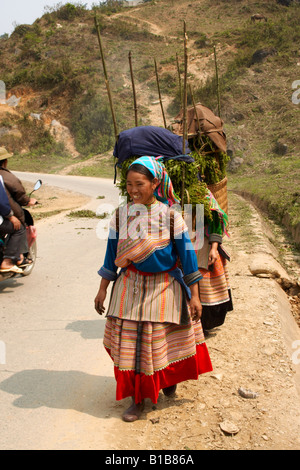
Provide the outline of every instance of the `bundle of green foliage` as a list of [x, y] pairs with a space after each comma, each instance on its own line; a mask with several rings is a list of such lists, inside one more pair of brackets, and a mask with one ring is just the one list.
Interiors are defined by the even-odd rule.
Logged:
[[204, 136], [197, 136], [189, 140], [189, 146], [192, 151], [191, 155], [197, 163], [199, 170], [201, 176], [207, 185], [215, 184], [219, 182], [226, 177], [226, 170], [227, 164], [230, 159], [230, 157], [224, 152], [217, 151], [212, 142], [208, 137]]
[[[209, 205], [209, 201], [207, 198], [207, 185], [199, 180], [198, 175], [200, 167], [196, 161], [191, 163], [172, 159], [170, 159], [164, 163], [165, 167], [172, 182], [175, 192], [179, 199], [181, 199], [182, 183], [184, 173], [185, 188], [184, 193], [184, 204], [191, 204], [194, 209], [197, 204], [204, 204], [204, 215], [210, 219], [212, 217]], [[123, 162], [119, 172], [119, 181], [117, 185], [120, 191], [121, 195], [126, 197], [129, 202], [129, 197], [126, 186], [126, 174], [128, 169], [132, 162], [139, 157], [134, 156], [129, 158]]]

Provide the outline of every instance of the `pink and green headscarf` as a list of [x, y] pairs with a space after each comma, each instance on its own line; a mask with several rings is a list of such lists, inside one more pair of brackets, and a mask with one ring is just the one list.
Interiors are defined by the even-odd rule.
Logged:
[[171, 206], [174, 204], [180, 204], [180, 201], [176, 194], [175, 194], [172, 182], [167, 172], [163, 163], [158, 161], [164, 157], [160, 157], [144, 156], [137, 159], [131, 164], [129, 168], [135, 164], [140, 164], [147, 168], [151, 173], [153, 177], [158, 179], [159, 183], [154, 193], [157, 199], [162, 202]]

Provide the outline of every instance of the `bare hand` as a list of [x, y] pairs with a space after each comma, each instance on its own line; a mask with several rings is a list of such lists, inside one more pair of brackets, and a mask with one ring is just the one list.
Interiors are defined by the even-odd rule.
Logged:
[[209, 253], [208, 262], [208, 266], [213, 265], [217, 259], [218, 257], [218, 252], [217, 248], [213, 247], [212, 247]]
[[106, 296], [106, 291], [99, 289], [99, 290], [96, 297], [95, 298], [95, 310], [96, 310], [98, 314], [102, 315], [105, 311], [104, 303]]
[[28, 202], [27, 206], [33, 206], [37, 204], [37, 200], [33, 198], [30, 198], [29, 202]]
[[15, 216], [11, 216], [9, 219], [12, 224], [13, 224], [14, 228], [15, 231], [19, 230], [21, 228], [21, 224], [20, 220], [16, 217]]
[[190, 309], [191, 315], [192, 320], [197, 322], [200, 321], [202, 314], [202, 306], [200, 300], [198, 296], [194, 296], [196, 297], [192, 297], [189, 304], [190, 305]]

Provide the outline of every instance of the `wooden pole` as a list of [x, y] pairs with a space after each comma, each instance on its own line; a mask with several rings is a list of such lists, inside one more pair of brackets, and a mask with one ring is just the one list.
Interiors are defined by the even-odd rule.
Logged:
[[219, 78], [218, 73], [218, 68], [217, 59], [216, 48], [214, 45], [214, 53], [215, 65], [216, 75], [217, 89], [217, 93], [218, 111], [218, 116], [221, 117], [221, 113], [220, 98]]
[[[185, 154], [185, 143], [187, 139], [188, 135], [187, 128], [187, 73], [188, 63], [187, 44], [186, 23], [184, 20], [184, 73], [183, 106], [183, 146], [182, 153]], [[184, 183], [185, 177], [185, 168], [183, 164], [182, 171], [182, 176], [181, 199], [181, 204], [183, 209], [184, 203], [184, 197], [185, 187]]]
[[195, 115], [197, 119], [198, 127], [198, 132], [200, 139], [201, 137], [201, 131], [200, 122], [196, 105], [192, 88], [190, 84], [189, 83], [189, 88], [191, 96], [194, 109]]
[[154, 61], [156, 77], [158, 92], [160, 104], [163, 118], [164, 123], [164, 127], [167, 128], [166, 120], [163, 107], [161, 95], [159, 81], [157, 66], [156, 60], [154, 57]]
[[133, 73], [132, 60], [131, 52], [130, 50], [128, 55], [129, 61], [130, 69], [132, 85], [133, 95], [134, 107], [135, 123], [135, 127], [138, 127], [138, 123], [137, 106], [136, 93], [134, 79]]
[[176, 52], [177, 73], [178, 72], [179, 89], [180, 105], [180, 109], [182, 105], [182, 91], [181, 78], [179, 62], [178, 55]]
[[94, 18], [98, 39], [101, 56], [102, 62], [105, 81], [107, 91], [111, 110], [114, 127], [115, 137], [117, 141], [118, 138], [118, 132], [115, 114], [113, 104], [108, 77], [105, 61], [100, 32], [100, 28], [97, 17], [95, 16]]

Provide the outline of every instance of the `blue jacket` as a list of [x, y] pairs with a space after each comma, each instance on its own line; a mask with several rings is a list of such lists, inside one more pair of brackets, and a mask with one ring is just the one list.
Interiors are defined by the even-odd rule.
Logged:
[[4, 188], [3, 182], [1, 176], [0, 179], [0, 225], [3, 221], [3, 217], [7, 217], [10, 213], [11, 212], [11, 208], [9, 202], [6, 192]]

